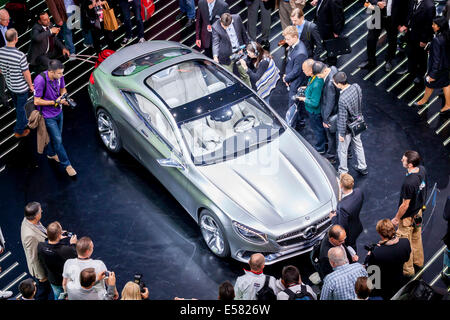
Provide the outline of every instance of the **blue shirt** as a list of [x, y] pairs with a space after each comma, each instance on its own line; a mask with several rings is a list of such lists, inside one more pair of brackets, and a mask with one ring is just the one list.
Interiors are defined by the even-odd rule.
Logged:
[[299, 38], [300, 39], [302, 32], [304, 28], [305, 22], [303, 22], [303, 24], [299, 26], [297, 24], [296, 27], [298, 32]]
[[215, 4], [215, 0], [213, 2], [209, 3], [208, 2], [209, 15], [211, 21], [212, 12]]
[[230, 40], [233, 50], [237, 49], [239, 46], [239, 41], [235, 30], [232, 22], [227, 28], [226, 31], [230, 39]]
[[0, 25], [0, 31], [2, 35], [5, 42], [5, 46], [6, 45], [6, 41], [5, 34], [7, 30], [7, 27], [2, 25]]
[[347, 263], [343, 265], [336, 267], [333, 272], [329, 274], [325, 277], [324, 282], [321, 293], [320, 300], [354, 300], [356, 297], [355, 288], [355, 284], [358, 277], [367, 277], [368, 275], [366, 269], [359, 263], [355, 263], [349, 264]]

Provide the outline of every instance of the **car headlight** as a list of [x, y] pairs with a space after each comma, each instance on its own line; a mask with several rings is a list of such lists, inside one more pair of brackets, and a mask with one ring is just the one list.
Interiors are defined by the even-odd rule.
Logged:
[[252, 242], [258, 244], [264, 244], [268, 242], [268, 240], [267, 235], [254, 229], [244, 225], [233, 220], [232, 224], [234, 229], [241, 237], [250, 242]]

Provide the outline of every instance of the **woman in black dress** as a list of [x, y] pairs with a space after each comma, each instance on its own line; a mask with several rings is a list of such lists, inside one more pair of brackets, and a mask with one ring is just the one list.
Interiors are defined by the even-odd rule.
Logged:
[[403, 270], [403, 264], [409, 260], [411, 251], [410, 241], [406, 238], [398, 238], [396, 235], [396, 231], [394, 226], [390, 219], [379, 220], [376, 226], [376, 229], [382, 240], [376, 245], [372, 251], [369, 251], [365, 264], [369, 266], [377, 266], [380, 270], [380, 283], [381, 287], [373, 291], [373, 296], [380, 296], [385, 300], [389, 300], [401, 287], [404, 283]]
[[434, 19], [432, 27], [435, 33], [435, 36], [431, 43], [428, 64], [428, 69], [425, 81], [426, 88], [425, 89], [425, 93], [421, 100], [420, 100], [413, 105], [417, 106], [421, 106], [427, 103], [434, 90], [437, 89], [443, 88], [445, 99], [445, 106], [441, 109], [441, 113], [450, 113], [450, 81], [449, 77], [450, 65], [450, 35], [448, 22], [446, 18], [441, 16]]

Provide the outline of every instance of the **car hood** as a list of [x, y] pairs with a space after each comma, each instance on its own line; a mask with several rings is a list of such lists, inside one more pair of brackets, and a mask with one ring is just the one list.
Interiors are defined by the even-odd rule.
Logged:
[[[265, 225], [277, 225], [301, 218], [320, 208], [331, 199], [333, 192], [325, 174], [313, 156], [300, 140], [287, 129], [280, 137], [241, 157], [215, 164], [197, 167], [202, 174], [213, 184], [248, 213]], [[240, 217], [231, 217], [237, 219]]]

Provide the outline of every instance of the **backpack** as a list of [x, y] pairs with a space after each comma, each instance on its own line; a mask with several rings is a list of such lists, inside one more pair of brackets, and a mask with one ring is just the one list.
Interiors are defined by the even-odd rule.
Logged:
[[300, 292], [298, 291], [294, 293], [291, 289], [287, 288], [282, 292], [286, 293], [289, 297], [288, 301], [289, 300], [314, 300], [314, 298], [307, 290], [306, 286], [302, 284], [301, 286], [301, 290]]
[[261, 301], [274, 301], [276, 300], [276, 296], [272, 288], [269, 287], [270, 276], [268, 275], [266, 275], [264, 286], [256, 293], [256, 300]]

